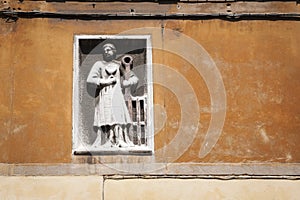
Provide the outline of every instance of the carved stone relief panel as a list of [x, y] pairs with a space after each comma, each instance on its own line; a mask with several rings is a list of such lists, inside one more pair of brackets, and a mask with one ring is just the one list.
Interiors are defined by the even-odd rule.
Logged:
[[74, 66], [73, 89], [73, 154], [152, 154], [154, 145], [153, 142], [153, 118], [152, 71], [152, 57], [150, 36], [146, 35], [76, 35], [74, 43]]

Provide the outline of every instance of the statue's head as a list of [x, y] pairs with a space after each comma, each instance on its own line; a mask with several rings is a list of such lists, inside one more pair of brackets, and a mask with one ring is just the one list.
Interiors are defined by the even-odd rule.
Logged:
[[109, 61], [114, 60], [116, 57], [116, 47], [111, 43], [107, 43], [103, 45], [103, 56], [104, 60]]

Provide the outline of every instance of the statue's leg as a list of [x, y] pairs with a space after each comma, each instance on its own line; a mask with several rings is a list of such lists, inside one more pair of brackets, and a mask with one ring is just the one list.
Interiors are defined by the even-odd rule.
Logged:
[[114, 125], [112, 127], [111, 125], [110, 134], [111, 136], [111, 140], [114, 145], [117, 145], [118, 143], [118, 136], [117, 127], [118, 126]]
[[128, 146], [124, 140], [123, 130], [121, 126], [122, 125], [116, 125], [115, 132], [116, 130], [117, 138], [116, 136], [117, 140], [116, 143], [118, 147], [128, 147]]
[[118, 125], [118, 132], [119, 138], [119, 142], [126, 142], [124, 136], [124, 134], [123, 129], [121, 125]]
[[113, 143], [114, 137], [110, 126], [106, 125], [107, 126], [103, 126], [102, 129], [102, 130], [105, 135], [106, 136], [102, 139], [105, 139], [101, 142], [105, 144], [102, 145], [102, 148], [109, 148], [113, 146]]
[[124, 133], [124, 141], [130, 146], [134, 146], [134, 145], [129, 136], [129, 135], [131, 124], [124, 125], [124, 129], [123, 127]]
[[116, 137], [114, 129], [115, 129], [115, 126], [109, 126], [109, 140], [112, 145], [113, 145], [116, 143], [115, 139], [116, 141]]

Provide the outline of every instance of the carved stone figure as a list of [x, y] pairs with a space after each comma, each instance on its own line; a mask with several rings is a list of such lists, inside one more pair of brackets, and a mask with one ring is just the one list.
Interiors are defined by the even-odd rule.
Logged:
[[[128, 135], [128, 131], [132, 123], [132, 120], [126, 105], [122, 89], [130, 88], [138, 83], [138, 79], [130, 69], [121, 66], [121, 62], [115, 60], [116, 56], [116, 49], [114, 45], [110, 43], [103, 45], [103, 61], [97, 61], [92, 67], [87, 79], [87, 83], [96, 85], [99, 91], [99, 95], [95, 97], [95, 101], [94, 126], [97, 130], [97, 137], [92, 146], [96, 148], [99, 147], [123, 147], [134, 146]], [[101, 140], [103, 134], [106, 136], [104, 141]]]

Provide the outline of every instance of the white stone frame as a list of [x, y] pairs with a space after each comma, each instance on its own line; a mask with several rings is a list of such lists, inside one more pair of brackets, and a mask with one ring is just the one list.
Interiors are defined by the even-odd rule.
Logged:
[[[152, 59], [152, 54], [151, 35], [74, 35], [73, 56], [73, 83], [72, 122], [72, 155], [100, 155], [104, 154], [111, 155], [118, 155], [122, 154], [129, 155], [133, 154], [135, 155], [139, 154], [144, 155], [152, 155], [154, 152], [154, 133], [153, 96]], [[147, 132], [147, 146], [141, 146], [129, 147], [124, 149], [116, 150], [111, 151], [111, 150], [106, 151], [102, 149], [97, 150], [91, 149], [87, 146], [82, 144], [82, 142], [79, 137], [81, 133], [80, 132], [79, 121], [81, 117], [80, 108], [80, 103], [79, 96], [80, 92], [79, 81], [79, 69], [80, 65], [79, 58], [80, 60], [79, 43], [80, 39], [98, 39], [100, 40], [107, 39], [111, 40], [116, 39], [134, 39], [146, 39], [146, 59], [147, 75], [146, 73], [147, 81], [147, 126], [146, 124]]]

